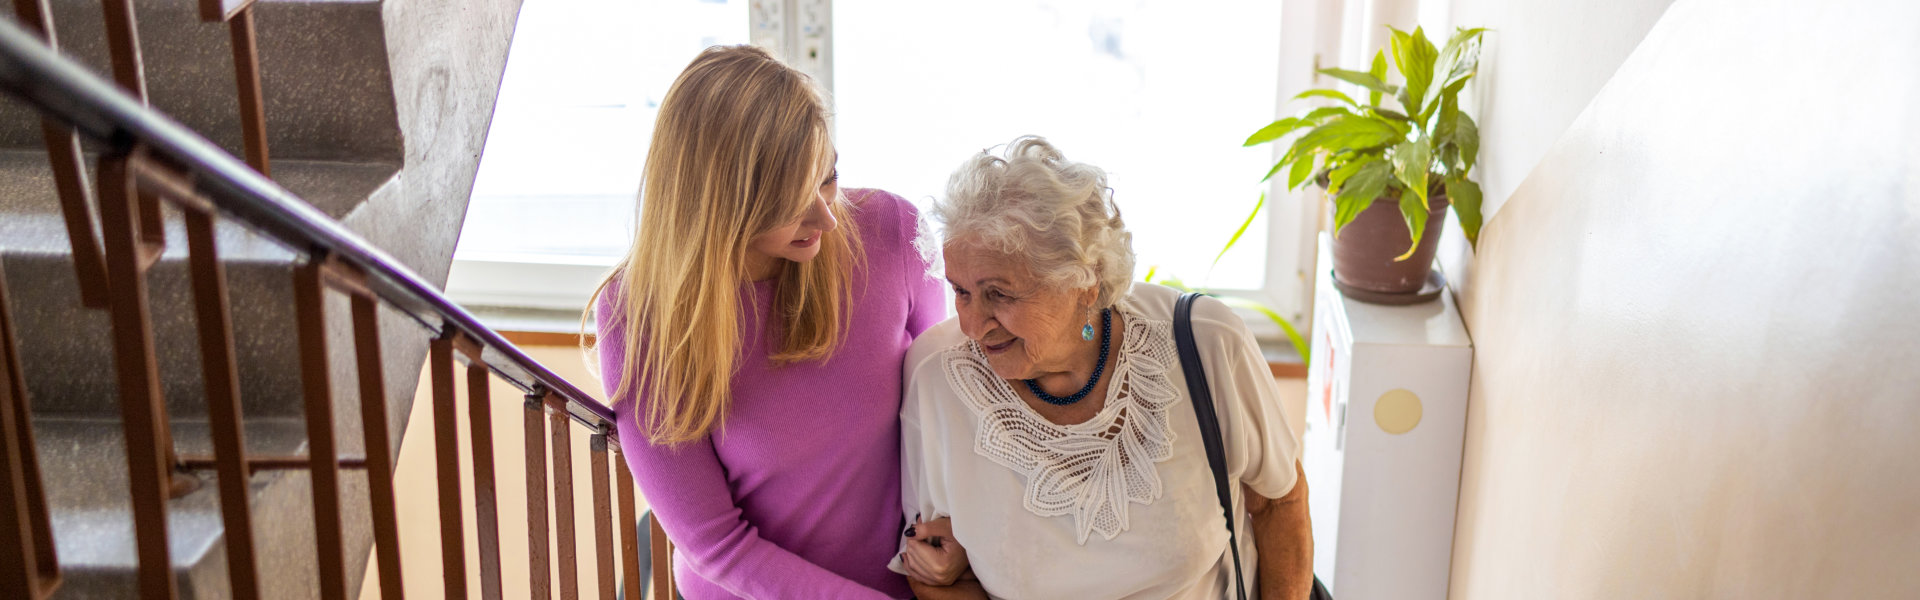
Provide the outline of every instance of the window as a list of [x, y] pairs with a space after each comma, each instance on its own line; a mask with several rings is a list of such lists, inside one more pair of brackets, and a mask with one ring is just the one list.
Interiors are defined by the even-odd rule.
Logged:
[[[1276, 197], [1217, 266], [1209, 266], [1265, 189], [1258, 181], [1274, 158], [1272, 147], [1241, 148], [1245, 136], [1274, 118], [1280, 104], [1281, 4], [1270, 0], [1096, 2], [1092, 0], [981, 0], [970, 2], [902, 2], [887, 0], [588, 1], [564, 3], [528, 0], [523, 12], [449, 290], [457, 300], [472, 304], [578, 309], [596, 280], [627, 248], [642, 161], [656, 105], [677, 72], [707, 44], [799, 40], [821, 64], [803, 65], [831, 84], [843, 183], [890, 190], [924, 206], [942, 192], [950, 171], [973, 153], [1023, 134], [1045, 135], [1072, 159], [1104, 166], [1135, 241], [1141, 275], [1148, 269], [1267, 300], [1291, 316], [1305, 312], [1301, 262], [1293, 248], [1311, 245], [1311, 213], [1296, 198]], [[821, 4], [831, 6], [829, 23], [820, 23]]]
[[631, 239], [639, 181], [659, 102], [676, 76], [702, 50], [710, 45], [746, 43], [748, 36], [747, 0], [568, 0], [529, 0], [523, 4], [449, 283], [449, 294], [462, 304], [579, 310], [601, 275], [625, 253]]

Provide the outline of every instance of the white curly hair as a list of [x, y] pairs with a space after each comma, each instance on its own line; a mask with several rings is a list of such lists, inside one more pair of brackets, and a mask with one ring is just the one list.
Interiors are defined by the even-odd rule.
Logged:
[[1005, 146], [1001, 157], [986, 149], [963, 163], [950, 177], [945, 198], [934, 202], [930, 212], [944, 227], [940, 240], [942, 247], [962, 238], [981, 244], [986, 248], [1023, 259], [1035, 275], [1048, 285], [1073, 288], [1098, 287], [1094, 309], [1111, 307], [1130, 292], [1135, 261], [1130, 237], [1107, 183], [1106, 173], [1099, 167], [1067, 160], [1059, 150], [1040, 136], [1021, 136]]

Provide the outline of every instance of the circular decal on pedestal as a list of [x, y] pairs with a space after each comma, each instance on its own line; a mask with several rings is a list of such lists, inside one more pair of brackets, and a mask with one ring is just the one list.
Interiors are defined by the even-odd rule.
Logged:
[[1376, 401], [1374, 409], [1374, 418], [1377, 425], [1384, 431], [1390, 434], [1403, 434], [1415, 428], [1422, 418], [1422, 405], [1419, 397], [1411, 391], [1404, 389], [1394, 389], [1380, 396]]

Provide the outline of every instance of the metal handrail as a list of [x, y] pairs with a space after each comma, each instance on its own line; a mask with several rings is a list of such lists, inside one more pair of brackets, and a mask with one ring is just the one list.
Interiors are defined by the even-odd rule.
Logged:
[[366, 286], [381, 300], [437, 332], [455, 331], [483, 345], [487, 367], [520, 390], [534, 395], [544, 390], [564, 400], [570, 417], [617, 438], [613, 411], [524, 353], [400, 262], [185, 126], [148, 107], [78, 63], [60, 55], [9, 18], [0, 18], [0, 89], [33, 105], [46, 114], [57, 116], [83, 134], [124, 149], [141, 144], [150, 155], [191, 176], [193, 188], [224, 216], [297, 252], [340, 261], [367, 274]]

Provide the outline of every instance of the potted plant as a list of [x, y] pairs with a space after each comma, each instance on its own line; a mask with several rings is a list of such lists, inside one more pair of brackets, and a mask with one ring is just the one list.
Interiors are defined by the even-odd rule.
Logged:
[[[1355, 298], [1386, 303], [1417, 302], [1428, 283], [1438, 233], [1450, 204], [1471, 244], [1476, 241], [1481, 222], [1479, 186], [1469, 177], [1479, 147], [1477, 125], [1458, 105], [1458, 94], [1475, 73], [1483, 28], [1460, 29], [1438, 50], [1418, 27], [1410, 34], [1393, 28], [1389, 46], [1400, 83], [1388, 83], [1388, 49], [1377, 52], [1367, 72], [1328, 68], [1319, 72], [1364, 89], [1368, 98], [1364, 104], [1336, 89], [1311, 89], [1294, 98], [1327, 98], [1334, 103], [1274, 121], [1248, 137], [1245, 146], [1273, 143], [1293, 135], [1287, 150], [1262, 181], [1285, 172], [1290, 191], [1312, 180], [1324, 187], [1333, 204], [1335, 284]], [[1396, 98], [1400, 110], [1381, 105], [1384, 97]]]

